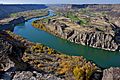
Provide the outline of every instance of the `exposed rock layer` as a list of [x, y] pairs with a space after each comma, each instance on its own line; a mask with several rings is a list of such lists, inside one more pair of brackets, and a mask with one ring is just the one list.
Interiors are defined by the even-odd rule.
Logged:
[[97, 32], [93, 32], [89, 33], [85, 32], [81, 32], [73, 30], [71, 30], [67, 32], [63, 32], [63, 30], [60, 26], [58, 27], [54, 26], [56, 30], [53, 31], [56, 31], [60, 36], [61, 34], [61, 37], [70, 41], [73, 42], [85, 45], [94, 46], [92, 47], [97, 47], [109, 50], [109, 49], [112, 50], [117, 50], [118, 48], [118, 46], [115, 42], [112, 35], [108, 34], [101, 33]]
[[0, 25], [0, 30], [14, 30], [14, 26], [20, 23], [26, 22], [25, 21], [24, 17], [18, 17], [20, 18], [16, 18], [12, 20], [7, 23], [3, 24]]
[[21, 70], [25, 70], [27, 65], [27, 64], [23, 62], [21, 58], [23, 53], [25, 49], [24, 48], [20, 43], [15, 41], [16, 40], [11, 40], [11, 37], [7, 34], [3, 33], [5, 32], [0, 32], [0, 67], [1, 71], [5, 71], [12, 67], [16, 67], [14, 68]]
[[[46, 29], [41, 28], [41, 27], [37, 27], [38, 28], [40, 28], [47, 31], [48, 32], [49, 32], [64, 39], [66, 39], [70, 41], [78, 44], [87, 45], [92, 47], [101, 48], [106, 50], [115, 51], [119, 51], [119, 44], [120, 44], [118, 36], [120, 32], [119, 28], [114, 24], [108, 26], [111, 26], [114, 30], [108, 33], [107, 32], [97, 31], [84, 31], [71, 28], [67, 25], [64, 23], [62, 23], [58, 21], [54, 20], [50, 20], [49, 23], [44, 26]], [[35, 26], [34, 24], [32, 25], [36, 27], [36, 25]], [[40, 23], [38, 20], [38, 24]], [[37, 24], [36, 22], [35, 24]], [[116, 31], [117, 30], [119, 31]]]

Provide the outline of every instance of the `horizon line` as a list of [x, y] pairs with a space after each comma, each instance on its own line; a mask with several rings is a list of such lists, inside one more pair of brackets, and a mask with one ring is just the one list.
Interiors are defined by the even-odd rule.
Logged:
[[23, 4], [27, 4], [38, 5], [42, 4], [51, 5], [62, 5], [69, 4], [67, 5], [72, 4], [79, 4], [77, 5], [81, 4], [79, 5], [84, 4], [97, 4], [95, 5], [100, 4], [119, 4], [120, 6], [120, 3], [65, 3], [61, 4], [57, 3], [59, 4], [51, 3], [50, 4], [44, 3], [33, 3], [35, 4], [29, 3], [0, 3], [1, 4], [5, 5], [9, 4], [13, 5], [11, 4], [19, 4], [19, 5]]

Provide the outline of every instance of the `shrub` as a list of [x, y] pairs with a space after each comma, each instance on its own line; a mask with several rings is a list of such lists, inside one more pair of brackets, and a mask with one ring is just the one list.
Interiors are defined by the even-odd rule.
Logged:
[[85, 73], [83, 68], [78, 66], [77, 65], [74, 69], [73, 67], [73, 73], [76, 79], [77, 80], [84, 80]]

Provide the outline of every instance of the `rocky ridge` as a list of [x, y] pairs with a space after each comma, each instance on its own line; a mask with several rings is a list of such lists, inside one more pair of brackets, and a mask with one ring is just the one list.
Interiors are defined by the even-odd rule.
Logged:
[[[86, 80], [91, 78], [91, 75], [94, 75], [93, 72], [99, 72], [96, 70], [100, 70], [95, 64], [85, 60], [83, 57], [79, 56], [68, 56], [58, 52], [48, 47], [41, 44], [39, 44], [33, 43], [21, 37], [16, 35], [9, 31], [1, 31], [0, 34], [0, 42], [1, 40], [0, 46], [1, 44], [0, 51], [0, 59], [1, 57], [0, 63], [1, 61], [0, 68], [0, 79], [6, 79], [11, 80], [11, 79], [15, 80], [19, 79], [24, 80], [22, 79], [39, 80], [68, 80], [66, 79], [73, 80], [79, 79], [83, 80], [86, 79]], [[101, 72], [101, 70], [97, 79], [100, 79]], [[78, 74], [79, 72], [79, 76]]]
[[49, 13], [47, 9], [41, 9], [39, 10], [33, 10], [21, 12], [13, 13], [9, 15], [11, 16], [1, 19], [0, 22], [0, 30], [9, 30], [13, 31], [14, 30], [14, 26], [16, 26], [18, 24], [23, 23], [27, 20], [28, 20], [32, 18], [43, 16], [49, 15], [47, 14]]
[[[21, 80], [25, 79], [34, 80], [68, 80], [66, 79], [73, 80], [77, 80], [79, 76], [79, 79], [84, 80], [116, 80], [120, 79], [119, 75], [120, 73], [120, 69], [117, 67], [112, 67], [108, 69], [103, 70], [103, 74], [102, 73], [99, 68], [95, 68], [94, 64], [91, 64], [88, 60], [88, 62], [82, 57], [73, 56], [69, 56], [61, 54], [62, 53], [55, 52], [47, 47], [46, 47], [42, 45], [33, 43], [26, 40], [21, 37], [14, 34], [8, 31], [4, 31], [0, 32], [0, 72], [0, 79], [5, 80]], [[84, 74], [83, 75], [84, 70], [86, 70]], [[73, 69], [73, 72], [70, 71]], [[91, 74], [91, 70], [93, 70], [92, 72]], [[78, 76], [77, 74], [79, 73], [79, 74]], [[83, 74], [80, 74], [81, 72]], [[74, 73], [74, 77], [73, 75]], [[103, 77], [101, 76], [103, 75]]]
[[21, 23], [25, 22], [25, 18], [23, 17], [19, 17], [15, 18], [8, 18], [1, 20], [0, 21], [0, 30], [14, 30], [14, 26], [20, 23]]

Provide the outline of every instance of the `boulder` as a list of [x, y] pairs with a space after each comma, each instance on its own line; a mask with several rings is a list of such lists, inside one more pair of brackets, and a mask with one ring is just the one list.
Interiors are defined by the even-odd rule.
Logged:
[[103, 71], [103, 75], [102, 80], [120, 80], [120, 68], [116, 67], [117, 68], [110, 67], [112, 68], [106, 69]]

